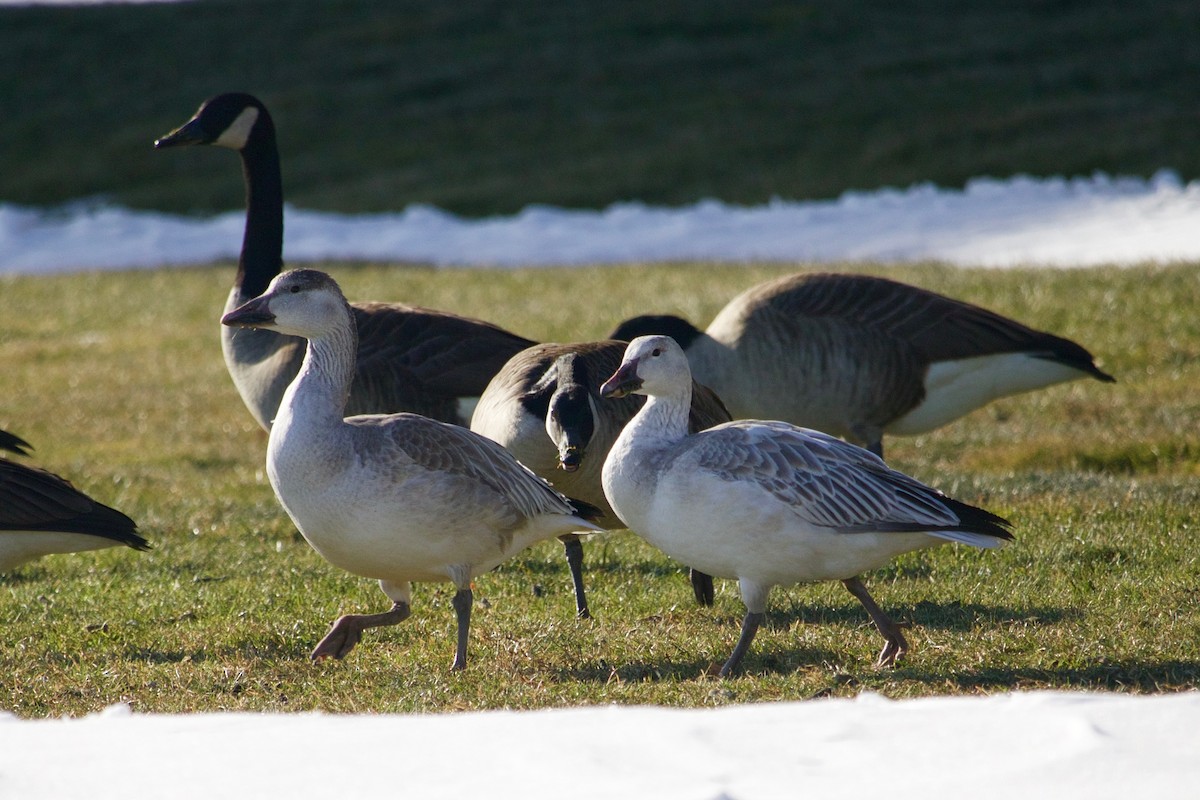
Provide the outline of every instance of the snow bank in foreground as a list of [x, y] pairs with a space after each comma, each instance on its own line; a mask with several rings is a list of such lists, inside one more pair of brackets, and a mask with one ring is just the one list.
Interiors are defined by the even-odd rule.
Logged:
[[959, 798], [1192, 798], [1200, 779], [1200, 693], [1144, 697], [1042, 692], [1023, 694], [890, 701], [868, 694], [855, 699], [748, 705], [703, 710], [613, 706], [539, 711], [414, 715], [249, 714], [139, 715], [119, 706], [83, 719], [26, 721], [0, 717], [0, 794], [30, 800], [85, 796], [92, 799], [271, 797], [308, 798], [351, 797], [641, 798], [694, 800], [861, 796], [897, 799]]
[[434, 715], [211, 714], [133, 715], [123, 705], [79, 720], [20, 721], [0, 716], [0, 794], [26, 800], [88, 796], [91, 800], [155, 798], [363, 798], [401, 794], [415, 798], [626, 798], [683, 799], [831, 798], [852, 793], [898, 800], [969, 796], [973, 798], [1184, 798], [1200, 783], [1200, 692], [1148, 697], [1052, 692], [890, 701], [869, 693], [857, 698], [681, 710], [630, 706]]
[[[291, 264], [320, 259], [358, 259], [494, 266], [567, 265], [656, 260], [902, 261], [935, 259], [966, 266], [1083, 266], [1150, 261], [1200, 260], [1200, 182], [1182, 183], [1176, 174], [1164, 170], [1149, 180], [1134, 178], [975, 179], [959, 192], [922, 184], [905, 190], [848, 193], [833, 201], [792, 202], [779, 200], [757, 207], [737, 207], [711, 200], [676, 209], [621, 202], [599, 212], [532, 206], [513, 216], [468, 220], [429, 206], [414, 205], [399, 213], [347, 216], [287, 208], [285, 220], [285, 260]], [[50, 211], [0, 204], [0, 275], [196, 263], [238, 257], [245, 218], [241, 210], [203, 219], [80, 203]]]

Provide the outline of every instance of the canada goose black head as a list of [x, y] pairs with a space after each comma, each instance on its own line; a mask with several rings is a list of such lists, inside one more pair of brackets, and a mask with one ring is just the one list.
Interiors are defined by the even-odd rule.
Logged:
[[672, 315], [641, 315], [623, 321], [609, 334], [608, 338], [628, 342], [641, 336], [658, 335], [670, 336], [686, 351], [696, 339], [703, 333], [691, 323], [680, 317]]
[[[273, 277], [282, 270], [283, 231], [283, 195], [280, 161], [273, 121], [262, 102], [247, 93], [225, 93], [206, 100], [187, 123], [154, 141], [157, 149], [189, 145], [212, 145], [236, 151], [242, 162], [246, 193], [247, 218], [235, 287], [238, 302], [260, 295]], [[241, 347], [264, 347], [262, 338], [242, 337]], [[261, 351], [251, 357], [255, 361], [265, 360]]]
[[244, 93], [225, 93], [206, 100], [188, 122], [156, 140], [154, 144], [156, 148], [190, 145], [213, 145], [241, 151], [257, 139], [274, 140], [274, 129], [272, 120], [264, 105], [254, 96]]
[[549, 401], [546, 417], [546, 428], [558, 452], [558, 467], [567, 472], [573, 472], [579, 469], [595, 432], [595, 411], [591, 395], [586, 360], [578, 353], [568, 353], [558, 358], [552, 370], [557, 376], [557, 386]]

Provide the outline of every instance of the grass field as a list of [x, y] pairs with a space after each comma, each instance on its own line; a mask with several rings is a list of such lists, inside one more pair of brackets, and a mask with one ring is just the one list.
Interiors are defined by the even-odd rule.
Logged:
[[397, 210], [417, 200], [467, 214], [512, 212], [530, 203], [596, 208], [624, 199], [677, 205], [712, 196], [733, 203], [833, 197], [845, 191], [928, 181], [954, 187], [977, 175], [1088, 175], [1096, 170], [1144, 176], [1171, 167], [1187, 179], [1200, 177], [1200, 151], [1193, 143], [1200, 89], [1200, 5], [1172, 0], [1132, 3], [924, 0], [902, 4], [865, 0], [832, 3], [692, 1], [561, 3], [538, 0], [376, 3], [371, 0], [272, 1], [208, 0], [196, 3], [112, 5], [86, 8], [0, 8], [0, 74], [20, 77], [0, 84], [0, 201], [47, 206], [97, 194], [134, 207], [174, 211], [228, 209], [241, 204], [241, 187], [228, 180], [227, 154], [195, 153], [184, 159], [151, 151], [152, 140], [185, 120], [205, 97], [241, 89], [261, 95], [278, 119], [288, 201], [302, 207], [350, 212]]
[[[312, 665], [306, 654], [340, 613], [381, 610], [387, 602], [374, 583], [340, 573], [311, 552], [274, 500], [263, 471], [265, 442], [232, 388], [221, 359], [216, 321], [233, 273], [230, 267], [0, 279], [0, 369], [6, 388], [0, 423], [36, 446], [33, 460], [136, 518], [155, 547], [149, 554], [120, 550], [47, 558], [0, 579], [0, 706], [24, 716], [80, 714], [124, 700], [140, 711], [262, 710], [409, 711], [536, 707], [608, 702], [696, 706], [877, 691], [892, 697], [1045, 688], [1169, 691], [1195, 687], [1200, 678], [1200, 582], [1195, 509], [1200, 506], [1200, 391], [1200, 281], [1195, 264], [1120, 269], [983, 271], [924, 264], [895, 268], [847, 263], [836, 268], [884, 273], [984, 305], [1085, 343], [1119, 383], [1083, 381], [996, 403], [937, 433], [889, 443], [889, 461], [910, 474], [1013, 519], [1017, 542], [989, 554], [951, 546], [904, 557], [866, 578], [881, 606], [911, 626], [909, 658], [893, 671], [872, 666], [880, 643], [858, 603], [837, 585], [777, 589], [743, 676], [724, 682], [705, 676], [732, 648], [743, 611], [733, 583], [719, 583], [716, 608], [695, 608], [682, 570], [626, 532], [587, 545], [587, 578], [596, 620], [577, 622], [559, 546], [532, 549], [477, 581], [470, 669], [451, 674], [454, 628], [450, 585], [418, 585], [413, 619], [371, 634], [345, 662]], [[592, 339], [647, 304], [703, 322], [744, 286], [806, 265], [633, 265], [612, 268], [493, 271], [416, 269], [393, 265], [328, 264], [351, 298], [402, 300], [484, 317], [536, 339]]]

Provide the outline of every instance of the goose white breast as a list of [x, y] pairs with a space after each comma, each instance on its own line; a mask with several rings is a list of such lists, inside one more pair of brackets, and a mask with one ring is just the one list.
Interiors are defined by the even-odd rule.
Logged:
[[611, 335], [622, 340], [650, 334], [671, 335], [685, 348], [696, 379], [716, 390], [736, 418], [774, 418], [846, 437], [883, 455], [882, 434], [912, 435], [935, 429], [996, 399], [1084, 377], [1110, 382], [1114, 379], [1095, 365], [1092, 355], [1075, 342], [1028, 327], [993, 312], [910, 285], [871, 276], [830, 274], [791, 275], [756, 286], [730, 301], [703, 332], [676, 316], [645, 316], [626, 320]]
[[[45, 555], [86, 551], [124, 545], [137, 550], [149, 550], [150, 544], [136, 532], [136, 523], [122, 512], [94, 500], [55, 474], [0, 457], [0, 572], [5, 572]], [[0, 429], [0, 449], [20, 455], [28, 455], [29, 444], [16, 435]]]
[[687, 357], [671, 336], [648, 336], [631, 341], [618, 371], [600, 389], [603, 396], [620, 396], [632, 392], [648, 395], [648, 401], [622, 432], [603, 466], [603, 488], [613, 508], [632, 530], [670, 556], [717, 576], [737, 579], [747, 610], [738, 644], [720, 671], [725, 676], [737, 669], [762, 621], [769, 592], [774, 585], [838, 579], [862, 602], [886, 642], [878, 663], [893, 664], [908, 648], [900, 629], [873, 601], [858, 575], [904, 552], [952, 541], [983, 547], [995, 547], [1012, 538], [1005, 520], [984, 510], [956, 501], [890, 468], [871, 452], [825, 434], [778, 421], [735, 421], [689, 436], [686, 422], [691, 383]]
[[[360, 341], [347, 409], [350, 414], [409, 411], [456, 424], [467, 424], [474, 403], [490, 379], [511, 355], [534, 343], [489, 323], [444, 312], [401, 304], [361, 303], [353, 306]], [[249, 94], [228, 93], [207, 100], [187, 123], [155, 141], [156, 148], [190, 145], [213, 145], [237, 151], [241, 156], [246, 189], [247, 216], [237, 275], [225, 307], [227, 313], [262, 293], [282, 269], [283, 199], [280, 163], [273, 120], [262, 102]], [[304, 353], [304, 341], [271, 330], [222, 328], [222, 344], [227, 368], [242, 399], [258, 423], [268, 431], [285, 390], [298, 372]]]
[[278, 276], [263, 295], [222, 317], [225, 325], [261, 327], [308, 339], [303, 366], [284, 396], [268, 441], [267, 472], [278, 498], [307, 541], [330, 562], [352, 573], [377, 579], [394, 605], [387, 613], [341, 617], [313, 652], [313, 658], [344, 657], [359, 640], [364, 629], [401, 622], [411, 611], [411, 581], [450, 581], [458, 588], [454, 600], [459, 632], [454, 668], [465, 668], [472, 596], [470, 581], [538, 540], [600, 528], [586, 518], [595, 512], [571, 503], [494, 442], [465, 429], [408, 413], [343, 418], [346, 396], [355, 369], [356, 331], [351, 310], [332, 277], [313, 270], [294, 270]]

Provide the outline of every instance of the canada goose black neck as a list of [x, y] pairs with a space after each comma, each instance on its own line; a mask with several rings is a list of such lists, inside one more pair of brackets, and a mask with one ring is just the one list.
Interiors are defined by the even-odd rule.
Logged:
[[259, 114], [244, 148], [240, 151], [245, 182], [247, 215], [242, 249], [235, 283], [245, 297], [254, 297], [263, 293], [272, 279], [282, 271], [283, 225], [283, 196], [280, 160], [273, 123], [265, 108], [259, 108]]

